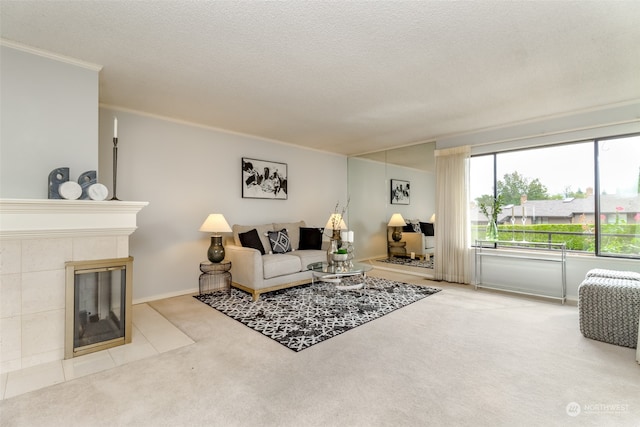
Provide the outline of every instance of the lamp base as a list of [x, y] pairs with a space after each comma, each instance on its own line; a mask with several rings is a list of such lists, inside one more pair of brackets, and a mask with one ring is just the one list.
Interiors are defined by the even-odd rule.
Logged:
[[225, 251], [222, 245], [222, 236], [211, 236], [211, 244], [208, 249], [207, 256], [209, 260], [213, 263], [220, 263], [224, 259], [225, 255]]
[[400, 228], [395, 228], [395, 229], [392, 234], [392, 237], [393, 241], [398, 242], [402, 239], [402, 232], [398, 229]]

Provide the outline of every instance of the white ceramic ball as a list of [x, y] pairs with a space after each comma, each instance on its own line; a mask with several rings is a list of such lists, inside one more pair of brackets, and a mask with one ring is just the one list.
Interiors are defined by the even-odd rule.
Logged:
[[88, 195], [91, 200], [102, 201], [106, 199], [108, 194], [108, 190], [107, 187], [100, 183], [96, 183], [91, 185], [87, 190]]
[[73, 181], [66, 181], [59, 186], [59, 195], [65, 199], [71, 200], [75, 200], [79, 198], [82, 194], [82, 190], [81, 186], [77, 183]]

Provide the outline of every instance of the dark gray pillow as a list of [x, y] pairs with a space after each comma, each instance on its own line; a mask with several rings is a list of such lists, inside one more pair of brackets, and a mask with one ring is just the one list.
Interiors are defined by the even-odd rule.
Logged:
[[265, 254], [265, 250], [263, 246], [257, 231], [256, 229], [253, 229], [243, 233], [239, 233], [238, 236], [243, 247], [248, 247], [259, 250], [263, 256]]
[[275, 254], [279, 254], [290, 252], [292, 251], [290, 240], [286, 228], [278, 231], [269, 231], [268, 236], [272, 251]]
[[432, 223], [420, 222], [419, 225], [420, 225], [420, 229], [425, 236], [434, 236], [434, 224]]
[[317, 228], [305, 227], [300, 227], [300, 234], [299, 249], [302, 250], [313, 249], [318, 250], [322, 249], [322, 229]]

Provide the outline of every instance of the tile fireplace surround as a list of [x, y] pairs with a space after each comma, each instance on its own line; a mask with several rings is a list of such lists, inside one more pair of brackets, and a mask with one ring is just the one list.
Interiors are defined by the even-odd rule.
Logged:
[[65, 318], [65, 262], [129, 257], [129, 236], [136, 230], [136, 215], [148, 202], [64, 200], [0, 199], [0, 372], [9, 372], [57, 360], [64, 360]]

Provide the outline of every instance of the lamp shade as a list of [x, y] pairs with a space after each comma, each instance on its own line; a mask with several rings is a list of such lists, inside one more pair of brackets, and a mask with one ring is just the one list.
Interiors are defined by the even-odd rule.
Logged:
[[348, 229], [343, 219], [341, 214], [333, 213], [330, 217], [325, 226], [325, 230], [336, 230], [338, 229], [344, 230]]
[[436, 216], [434, 212], [430, 218], [430, 221], [431, 223], [435, 223], [436, 217]]
[[226, 220], [222, 214], [210, 214], [200, 228], [199, 231], [204, 232], [215, 232], [213, 233], [231, 232], [232, 231], [229, 225]]
[[406, 221], [405, 221], [400, 213], [394, 213], [391, 218], [388, 224], [388, 226], [393, 227], [403, 227], [406, 225]]

